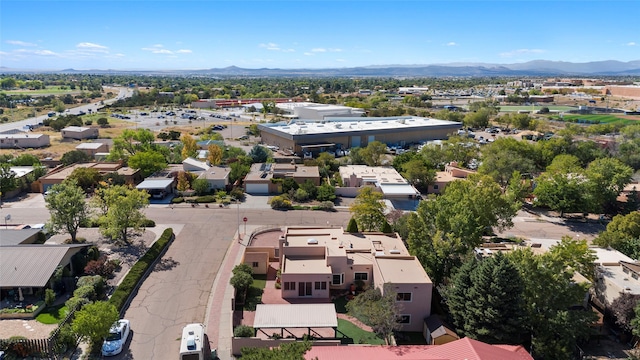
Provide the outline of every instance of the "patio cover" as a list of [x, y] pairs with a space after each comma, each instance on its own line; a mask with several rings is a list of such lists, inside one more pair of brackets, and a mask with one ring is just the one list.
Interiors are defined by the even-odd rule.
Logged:
[[414, 196], [418, 194], [417, 190], [413, 186], [409, 184], [381, 184], [379, 187], [385, 196], [396, 196], [405, 195], [410, 196], [408, 195]]
[[264, 328], [337, 328], [337, 315], [333, 303], [325, 303], [321, 304], [257, 304], [253, 327], [257, 329]]

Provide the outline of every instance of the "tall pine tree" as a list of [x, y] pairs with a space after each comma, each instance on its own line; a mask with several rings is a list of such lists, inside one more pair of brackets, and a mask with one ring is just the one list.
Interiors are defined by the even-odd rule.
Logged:
[[456, 326], [463, 335], [488, 343], [503, 344], [519, 344], [522, 340], [522, 336], [526, 331], [525, 310], [523, 306], [523, 285], [519, 272], [509, 259], [499, 252], [492, 257], [478, 262], [474, 259], [466, 262], [455, 277], [450, 294], [448, 303]]

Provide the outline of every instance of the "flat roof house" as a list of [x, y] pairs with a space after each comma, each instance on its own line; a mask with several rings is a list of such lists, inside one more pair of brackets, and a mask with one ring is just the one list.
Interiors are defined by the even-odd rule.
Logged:
[[349, 197], [355, 197], [362, 187], [369, 186], [375, 187], [378, 191], [382, 192], [385, 199], [415, 199], [421, 193], [405, 179], [392, 167], [372, 167], [365, 165], [344, 165], [339, 168], [339, 173], [344, 185], [336, 189], [336, 193], [342, 196]]
[[43, 134], [26, 133], [22, 134], [0, 134], [0, 148], [11, 149], [16, 149], [39, 148], [49, 146], [50, 142], [49, 135]]
[[389, 145], [404, 145], [432, 140], [445, 139], [461, 127], [463, 123], [412, 116], [401, 116], [399, 117], [360, 117], [328, 118], [322, 122], [298, 120], [289, 123], [265, 124], [258, 124], [263, 144], [277, 146], [283, 150], [289, 150], [295, 153], [301, 154], [305, 151], [316, 153], [336, 148], [366, 147], [370, 142], [379, 141]]
[[432, 282], [417, 258], [409, 254], [401, 239], [397, 234], [370, 233], [350, 234], [339, 228], [288, 227], [279, 241], [279, 253], [281, 268], [282, 298], [313, 299], [328, 299], [332, 296], [352, 295], [356, 284], [361, 282], [367, 286], [374, 286], [383, 292], [393, 290], [397, 295], [397, 301], [401, 309], [401, 322], [403, 331], [422, 331], [424, 319], [431, 314]]
[[281, 185], [272, 179], [282, 179], [291, 178], [295, 180], [297, 184], [302, 184], [309, 180], [316, 186], [320, 186], [320, 174], [317, 166], [307, 166], [295, 164], [288, 164], [258, 163], [252, 165], [250, 171], [246, 176], [244, 180], [245, 192], [252, 194], [282, 193]]
[[590, 248], [595, 252], [596, 258], [596, 276], [594, 288], [595, 297], [601, 305], [608, 307], [623, 293], [629, 293], [635, 295], [640, 295], [640, 264], [634, 260], [618, 251], [610, 248], [605, 249], [597, 247]]
[[94, 139], [98, 138], [99, 134], [98, 128], [93, 128], [73, 126], [69, 126], [61, 130], [62, 138], [65, 139], [74, 139], [78, 140], [89, 139]]
[[433, 184], [428, 186], [427, 192], [430, 193], [441, 194], [449, 183], [458, 180], [465, 179], [471, 174], [477, 173], [472, 170], [460, 167], [455, 161], [445, 165], [445, 171], [440, 171], [436, 172], [436, 178]]
[[85, 153], [93, 158], [96, 154], [101, 153], [109, 153], [110, 149], [108, 143], [94, 142], [83, 142], [76, 146], [75, 149], [81, 151]]
[[51, 172], [39, 179], [40, 187], [40, 191], [43, 193], [47, 191], [51, 187], [56, 184], [62, 183], [65, 179], [71, 175], [75, 169], [83, 167], [84, 168], [93, 168], [103, 175], [111, 173], [116, 173], [124, 176], [125, 182], [130, 185], [134, 185], [142, 181], [142, 173], [137, 169], [122, 166], [120, 162], [114, 163], [93, 162], [91, 163], [84, 163], [74, 164]]

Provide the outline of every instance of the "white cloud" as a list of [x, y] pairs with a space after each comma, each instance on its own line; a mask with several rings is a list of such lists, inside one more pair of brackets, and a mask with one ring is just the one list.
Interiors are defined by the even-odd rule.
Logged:
[[331, 52], [342, 52], [343, 50], [339, 48], [329, 48], [328, 51]]
[[346, 62], [346, 60], [344, 59], [339, 59], [341, 58], [337, 59], [336, 58], [336, 62]]
[[18, 40], [8, 40], [4, 42], [12, 45], [25, 46], [32, 47], [37, 46], [37, 44], [31, 43], [26, 42]]
[[290, 48], [288, 49], [283, 49], [282, 51], [286, 53], [291, 53], [295, 52], [295, 50]]
[[1, 51], [0, 52], [0, 56], [5, 56], [9, 55], [7, 52]]
[[150, 47], [141, 48], [143, 49], [141, 50], [152, 52], [150, 53], [159, 54], [173, 54], [173, 51], [166, 49], [164, 49], [163, 45], [159, 44], [157, 44]]
[[635, 46], [638, 44], [635, 42], [630, 42], [625, 45], [627, 46]]
[[274, 43], [262, 43], [258, 45], [260, 46], [258, 47], [264, 48], [271, 51], [279, 51], [281, 50], [278, 44]]
[[76, 48], [87, 50], [98, 51], [103, 51], [108, 49], [108, 47], [101, 45], [93, 43], [87, 42], [83, 42], [76, 45]]
[[528, 54], [539, 54], [547, 52], [545, 51], [547, 50], [539, 49], [516, 49], [518, 50], [507, 51], [509, 52], [505, 52], [498, 54], [502, 57], [511, 57], [519, 55]]
[[32, 52], [37, 55], [48, 56], [56, 56], [59, 55], [54, 52], [49, 50], [35, 50], [37, 51]]
[[181, 50], [177, 50], [176, 53], [192, 53], [192, 50], [186, 49], [179, 49]]
[[310, 50], [312, 51], [310, 52], [319, 53], [323, 53], [327, 51], [325, 48], [314, 48]]
[[457, 46], [459, 45], [455, 42], [449, 42], [445, 45], [448, 46]]
[[316, 54], [309, 52], [304, 52], [304, 55], [307, 56], [313, 56]]

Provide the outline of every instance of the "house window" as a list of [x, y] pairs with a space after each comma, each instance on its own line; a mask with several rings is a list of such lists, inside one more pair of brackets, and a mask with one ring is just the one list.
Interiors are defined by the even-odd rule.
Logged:
[[332, 279], [332, 285], [342, 285], [344, 282], [344, 275], [343, 273], [341, 274], [333, 274]]
[[412, 297], [412, 293], [398, 293], [397, 296], [396, 300], [399, 301], [410, 302]]
[[357, 282], [358, 280], [363, 281], [368, 281], [368, 273], [364, 272], [357, 272], [354, 274], [354, 278]]
[[435, 184], [434, 183], [433, 188], [434, 190], [438, 190], [439, 189], [439, 185]]
[[410, 324], [411, 322], [411, 315], [400, 315], [398, 318], [398, 323], [403, 324]]
[[295, 292], [296, 287], [296, 283], [294, 282], [284, 282], [284, 290], [294, 290]]
[[634, 273], [632, 273], [632, 278], [637, 280], [638, 278], [638, 274]]
[[326, 282], [315, 282], [314, 287], [315, 285], [315, 290], [326, 290]]
[[257, 262], [252, 262], [252, 267], [256, 268], [259, 267], [259, 263]]

